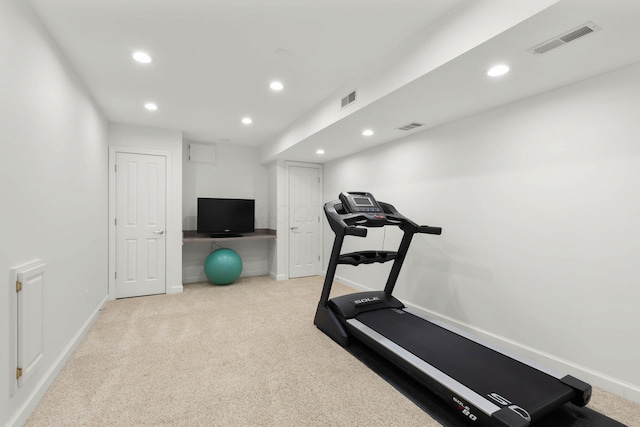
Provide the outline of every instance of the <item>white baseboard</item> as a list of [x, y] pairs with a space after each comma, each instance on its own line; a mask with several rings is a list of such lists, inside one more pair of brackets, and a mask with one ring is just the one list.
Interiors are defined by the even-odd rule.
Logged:
[[341, 277], [335, 275], [334, 280], [357, 290], [364, 291], [369, 291], [376, 290], [371, 288]]
[[105, 306], [108, 301], [108, 295], [107, 295], [70, 341], [36, 385], [34, 389], [24, 402], [8, 420], [6, 427], [22, 426], [40, 401], [47, 390], [53, 382], [85, 335], [89, 330], [97, 318], [99, 313]]
[[416, 305], [404, 303], [422, 316], [434, 318], [479, 337], [484, 340], [498, 345], [511, 352], [524, 356], [565, 374], [571, 375], [594, 386], [601, 388], [624, 398], [640, 403], [640, 387], [610, 376], [603, 373], [586, 367], [526, 345], [468, 324]]
[[169, 288], [168, 288], [166, 293], [169, 294], [173, 294], [182, 293], [183, 291], [183, 284], [181, 283], [178, 285], [173, 286]]
[[[573, 376], [594, 386], [605, 390], [632, 401], [640, 403], [640, 386], [629, 383], [625, 381], [547, 353], [465, 323], [413, 304], [404, 303], [422, 316], [436, 319], [479, 337], [483, 340], [493, 343], [512, 352], [526, 357], [559, 371]], [[336, 276], [335, 280], [341, 283], [360, 291], [368, 291], [375, 290], [361, 284]]]
[[288, 276], [284, 274], [277, 275], [277, 274], [271, 271], [270, 270], [269, 275], [273, 280], [279, 281], [288, 280]]
[[[184, 276], [182, 279], [183, 284], [188, 284], [206, 282], [207, 280], [206, 276]], [[247, 271], [246, 273], [244, 270], [240, 277], [248, 277], [263, 276], [268, 274], [273, 277], [272, 273], [264, 271]], [[286, 280], [286, 278], [282, 279], [274, 279], [277, 280]], [[182, 290], [178, 291], [182, 293]], [[169, 293], [174, 293], [172, 292], [166, 292]]]
[[206, 281], [206, 278], [201, 278], [198, 276], [185, 276], [187, 277], [183, 277], [182, 282], [183, 280], [183, 284], [187, 284], [198, 283], [204, 281]]

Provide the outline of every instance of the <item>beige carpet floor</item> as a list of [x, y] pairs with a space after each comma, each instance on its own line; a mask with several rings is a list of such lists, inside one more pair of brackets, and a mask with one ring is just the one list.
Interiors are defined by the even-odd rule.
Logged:
[[[112, 301], [105, 308], [28, 420], [25, 426], [393, 426], [436, 426], [440, 425], [405, 397], [313, 326], [313, 318], [323, 279], [316, 277], [277, 282], [267, 277], [240, 278], [234, 285], [221, 287], [205, 284], [186, 285], [183, 294], [153, 296]], [[640, 425], [640, 406], [597, 389], [590, 407], [629, 425]], [[351, 292], [350, 288], [337, 284], [332, 295]]]

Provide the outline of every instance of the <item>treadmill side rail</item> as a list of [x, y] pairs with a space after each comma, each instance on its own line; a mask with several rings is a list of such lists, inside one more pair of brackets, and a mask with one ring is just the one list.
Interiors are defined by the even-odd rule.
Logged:
[[418, 371], [425, 375], [415, 376], [421, 381], [425, 378], [430, 378], [433, 382], [425, 385], [442, 395], [449, 404], [457, 408], [462, 412], [466, 410], [472, 418], [489, 418], [502, 409], [499, 406], [469, 388], [395, 343], [356, 319], [348, 319], [347, 324], [358, 338], [365, 342], [376, 342], [375, 349], [379, 351], [382, 349], [387, 353], [382, 356], [390, 358], [410, 374]]

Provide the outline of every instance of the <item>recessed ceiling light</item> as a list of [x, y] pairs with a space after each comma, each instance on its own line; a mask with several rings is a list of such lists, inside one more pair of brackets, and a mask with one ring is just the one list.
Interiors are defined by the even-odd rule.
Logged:
[[493, 66], [486, 72], [487, 76], [494, 77], [501, 76], [509, 72], [510, 70], [509, 66], [508, 66], [504, 64], [499, 64], [494, 66]]
[[249, 117], [245, 117], [242, 119], [242, 123], [248, 125], [252, 123], [252, 119]]
[[316, 152], [316, 154], [321, 155], [325, 154], [325, 151], [322, 149], [318, 149]]
[[368, 129], [367, 129], [362, 132], [363, 137], [364, 136], [371, 136], [375, 133], [372, 130]]
[[283, 89], [284, 87], [282, 83], [278, 81], [274, 81], [270, 83], [270, 88], [275, 91], [279, 91]]
[[144, 106], [147, 110], [154, 111], [158, 109], [158, 106], [154, 103], [148, 102], [150, 103], [146, 103]]
[[135, 61], [146, 64], [152, 62], [152, 59], [150, 55], [145, 52], [139, 51], [135, 51], [132, 56]]

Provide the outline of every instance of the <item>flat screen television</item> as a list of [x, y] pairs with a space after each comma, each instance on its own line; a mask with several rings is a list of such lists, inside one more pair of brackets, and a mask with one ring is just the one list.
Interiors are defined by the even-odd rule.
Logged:
[[202, 234], [226, 236], [232, 236], [255, 231], [255, 200], [250, 199], [208, 198], [197, 198], [197, 233]]

